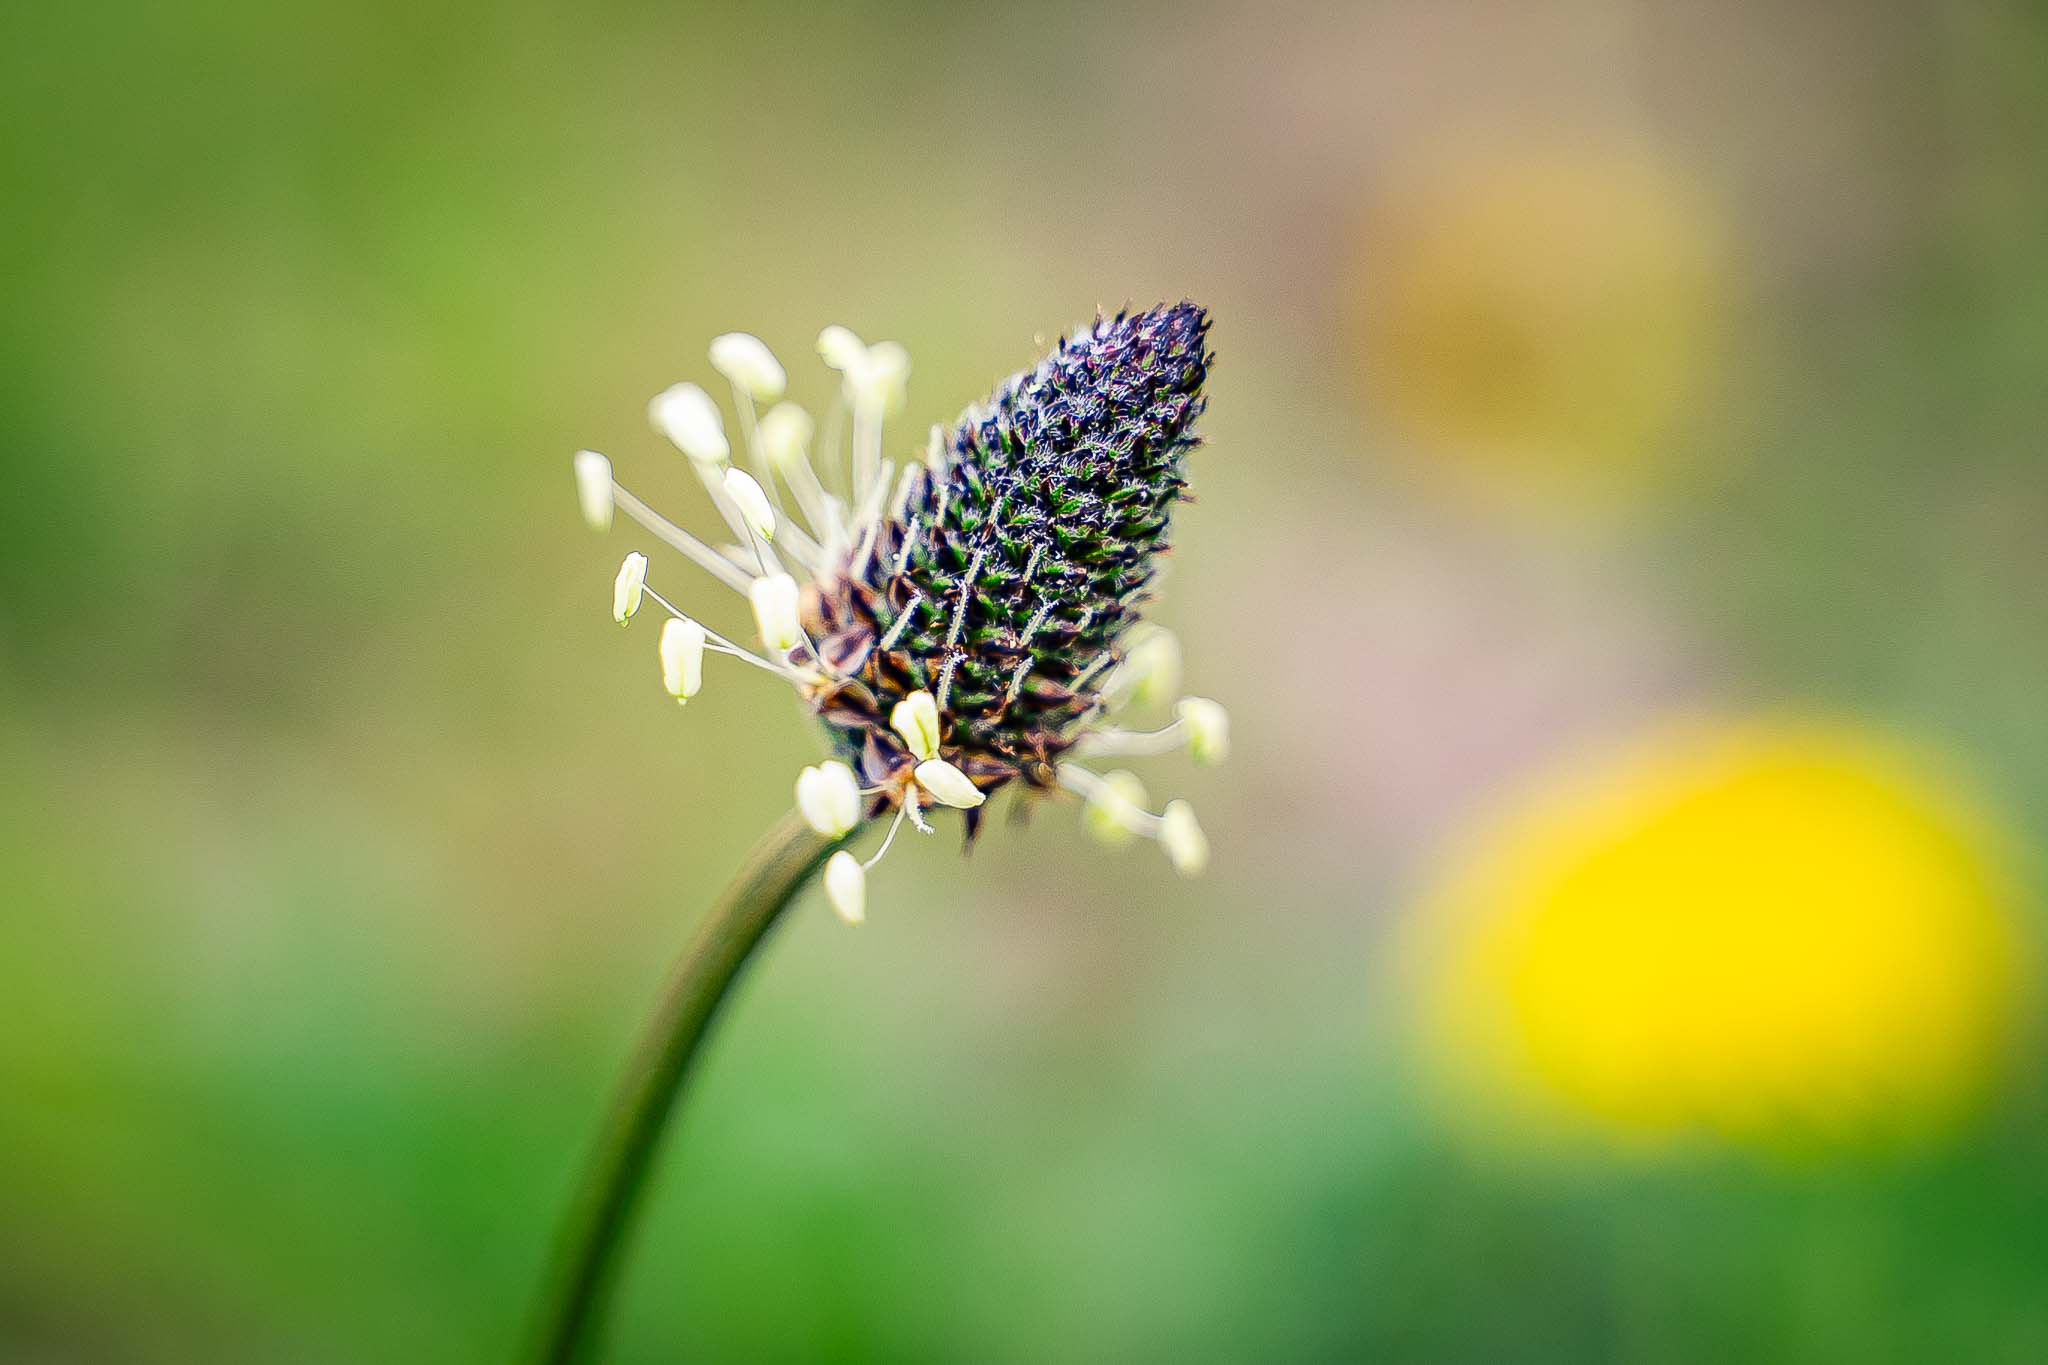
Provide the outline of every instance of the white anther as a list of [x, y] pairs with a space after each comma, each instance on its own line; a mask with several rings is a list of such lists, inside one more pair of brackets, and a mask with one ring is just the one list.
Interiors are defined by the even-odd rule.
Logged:
[[613, 613], [615, 621], [622, 626], [627, 624], [639, 608], [644, 593], [648, 562], [644, 554], [636, 551], [628, 554], [623, 561], [615, 579]]
[[1133, 632], [1123, 659], [1109, 679], [1104, 689], [1115, 703], [1145, 706], [1162, 702], [1177, 691], [1180, 678], [1180, 652], [1178, 643], [1171, 631], [1155, 626], [1143, 626]]
[[817, 340], [817, 351], [826, 364], [833, 369], [845, 374], [865, 360], [868, 348], [854, 332], [844, 326], [830, 325], [821, 331]]
[[705, 628], [694, 620], [671, 616], [662, 627], [658, 649], [665, 689], [680, 703], [684, 703], [702, 688], [703, 662], [708, 637]]
[[718, 407], [701, 388], [692, 383], [678, 383], [650, 400], [649, 412], [651, 424], [694, 461], [710, 464], [724, 464], [730, 459], [730, 449]]
[[1224, 706], [1210, 699], [1197, 697], [1185, 697], [1177, 705], [1175, 714], [1185, 729], [1190, 758], [1198, 765], [1213, 766], [1225, 762], [1229, 753], [1229, 718]]
[[935, 759], [940, 740], [939, 716], [935, 699], [929, 692], [919, 691], [911, 694], [893, 708], [890, 717], [890, 725], [904, 741], [913, 756], [921, 761]]
[[969, 809], [982, 805], [986, 797], [961, 770], [943, 759], [931, 758], [917, 764], [913, 774], [921, 787], [942, 803], [956, 808]]
[[741, 331], [721, 335], [711, 342], [709, 352], [710, 363], [734, 385], [758, 402], [772, 402], [781, 397], [787, 386], [787, 376], [782, 366], [767, 346], [755, 336]]
[[860, 925], [865, 919], [865, 872], [861, 864], [848, 851], [842, 850], [834, 853], [827, 863], [823, 876], [826, 897], [833, 911], [848, 925]]
[[1108, 847], [1121, 847], [1130, 843], [1152, 819], [1147, 811], [1148, 795], [1141, 781], [1128, 770], [1118, 770], [1103, 775], [1100, 780], [1089, 788], [1082, 811], [1082, 823], [1087, 832], [1099, 842]]
[[786, 402], [777, 404], [763, 415], [759, 424], [759, 433], [765, 455], [777, 468], [787, 469], [804, 460], [815, 431], [815, 424], [807, 412], [796, 404]]
[[773, 542], [776, 523], [774, 509], [761, 485], [754, 477], [738, 467], [727, 467], [723, 473], [722, 480], [725, 491], [739, 510], [748, 528], [763, 542]]
[[784, 654], [796, 648], [803, 638], [799, 618], [799, 591], [795, 580], [789, 574], [775, 574], [755, 579], [749, 586], [749, 597], [760, 638], [769, 649]]
[[860, 820], [860, 800], [858, 784], [851, 770], [845, 763], [834, 760], [801, 770], [795, 789], [798, 809], [809, 826], [815, 831], [830, 838], [838, 838], [853, 829]]
[[897, 342], [885, 341], [866, 348], [861, 356], [844, 370], [847, 393], [857, 412], [878, 416], [892, 416], [901, 411], [907, 396], [907, 381], [911, 368], [910, 359], [906, 350]]
[[586, 523], [596, 530], [609, 530], [614, 518], [613, 482], [612, 467], [608, 458], [596, 451], [578, 451], [572, 459], [580, 511]]
[[1160, 819], [1157, 837], [1177, 873], [1183, 877], [1198, 876], [1207, 866], [1210, 852], [1208, 840], [1197, 821], [1191, 806], [1185, 800], [1174, 800], [1167, 805]]

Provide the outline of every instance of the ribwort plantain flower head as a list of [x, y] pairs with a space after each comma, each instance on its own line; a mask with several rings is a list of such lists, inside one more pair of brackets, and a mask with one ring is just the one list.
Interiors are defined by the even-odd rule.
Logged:
[[[695, 384], [675, 384], [650, 404], [652, 423], [686, 455], [735, 541], [717, 548], [664, 519], [612, 479], [609, 462], [589, 451], [575, 457], [579, 503], [593, 527], [609, 526], [613, 507], [750, 602], [760, 651], [711, 632], [649, 585], [637, 551], [620, 577], [689, 627], [688, 640], [785, 678], [818, 716], [867, 818], [893, 815], [883, 853], [905, 819], [927, 833], [929, 808], [959, 808], [971, 840], [988, 796], [1006, 787], [1080, 797], [1090, 830], [1111, 843], [1158, 840], [1176, 869], [1190, 876], [1207, 862], [1207, 846], [1184, 801], [1153, 815], [1134, 779], [1098, 777], [1081, 758], [1157, 755], [1186, 745], [1200, 762], [1219, 762], [1227, 748], [1227, 717], [1215, 701], [1183, 698], [1172, 723], [1149, 732], [1116, 725], [1120, 710], [1172, 701], [1182, 664], [1171, 634], [1139, 620], [1167, 546], [1173, 507], [1184, 498], [1211, 363], [1206, 311], [1185, 302], [1099, 319], [1062, 340], [1036, 367], [1013, 376], [900, 464], [885, 458], [884, 421], [905, 406], [910, 358], [896, 343], [867, 344], [845, 327], [826, 328], [817, 349], [841, 382], [822, 424], [787, 401], [758, 416], [754, 403], [781, 398], [787, 377], [765, 345], [741, 332], [718, 337], [710, 360], [729, 379], [743, 450], [732, 445], [717, 405]], [[835, 778], [830, 803], [811, 768], [800, 807], [823, 834], [848, 832], [843, 784]], [[680, 696], [673, 631], [662, 655], [668, 691]], [[856, 880], [842, 867], [835, 901], [843, 912]]]

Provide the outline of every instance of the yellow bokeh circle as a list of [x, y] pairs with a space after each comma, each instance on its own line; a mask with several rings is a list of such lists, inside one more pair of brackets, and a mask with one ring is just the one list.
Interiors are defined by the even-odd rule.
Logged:
[[1445, 873], [1420, 922], [1433, 940], [1425, 1018], [1465, 1097], [1525, 1118], [1589, 1120], [1611, 1133], [1654, 1139], [1699, 1132], [1786, 1146], [1922, 1131], [1951, 1117], [1982, 1091], [2008, 1032], [2019, 979], [2019, 947], [1999, 845], [1971, 806], [1924, 764], [1878, 734], [1842, 724], [1776, 720], [1688, 725], [1662, 732], [1544, 784], [1478, 836]]

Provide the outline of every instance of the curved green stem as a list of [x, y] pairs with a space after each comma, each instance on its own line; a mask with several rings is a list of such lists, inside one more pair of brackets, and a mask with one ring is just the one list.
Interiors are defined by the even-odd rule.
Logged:
[[543, 1288], [526, 1360], [558, 1365], [584, 1358], [595, 1336], [637, 1200], [685, 1078], [715, 1016], [754, 949], [840, 841], [817, 835], [792, 813], [758, 843], [680, 961], [627, 1069], [596, 1145], [584, 1183], [569, 1210], [558, 1241], [553, 1269]]

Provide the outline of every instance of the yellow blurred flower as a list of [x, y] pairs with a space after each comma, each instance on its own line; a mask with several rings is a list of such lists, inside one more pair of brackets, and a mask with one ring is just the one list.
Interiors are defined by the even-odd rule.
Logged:
[[1493, 489], [1595, 503], [1642, 485], [1669, 463], [1717, 380], [1732, 283], [1722, 223], [1714, 203], [1669, 166], [1636, 151], [1613, 146], [1557, 144], [1442, 158], [1431, 174], [1409, 178], [1381, 200], [1364, 233], [1363, 341], [1375, 401], [1422, 457]]
[[1664, 731], [1540, 789], [1482, 834], [1442, 880], [1419, 924], [1432, 941], [1424, 1020], [1469, 1096], [1528, 1120], [1590, 1119], [1613, 1135], [1661, 1140], [1694, 1131], [1787, 1148], [1917, 1132], [1951, 1117], [1982, 1091], [2007, 1035], [2019, 980], [2019, 945], [1996, 841], [1970, 807], [1922, 765], [1880, 736], [1844, 725], [1783, 720], [1691, 725]]

